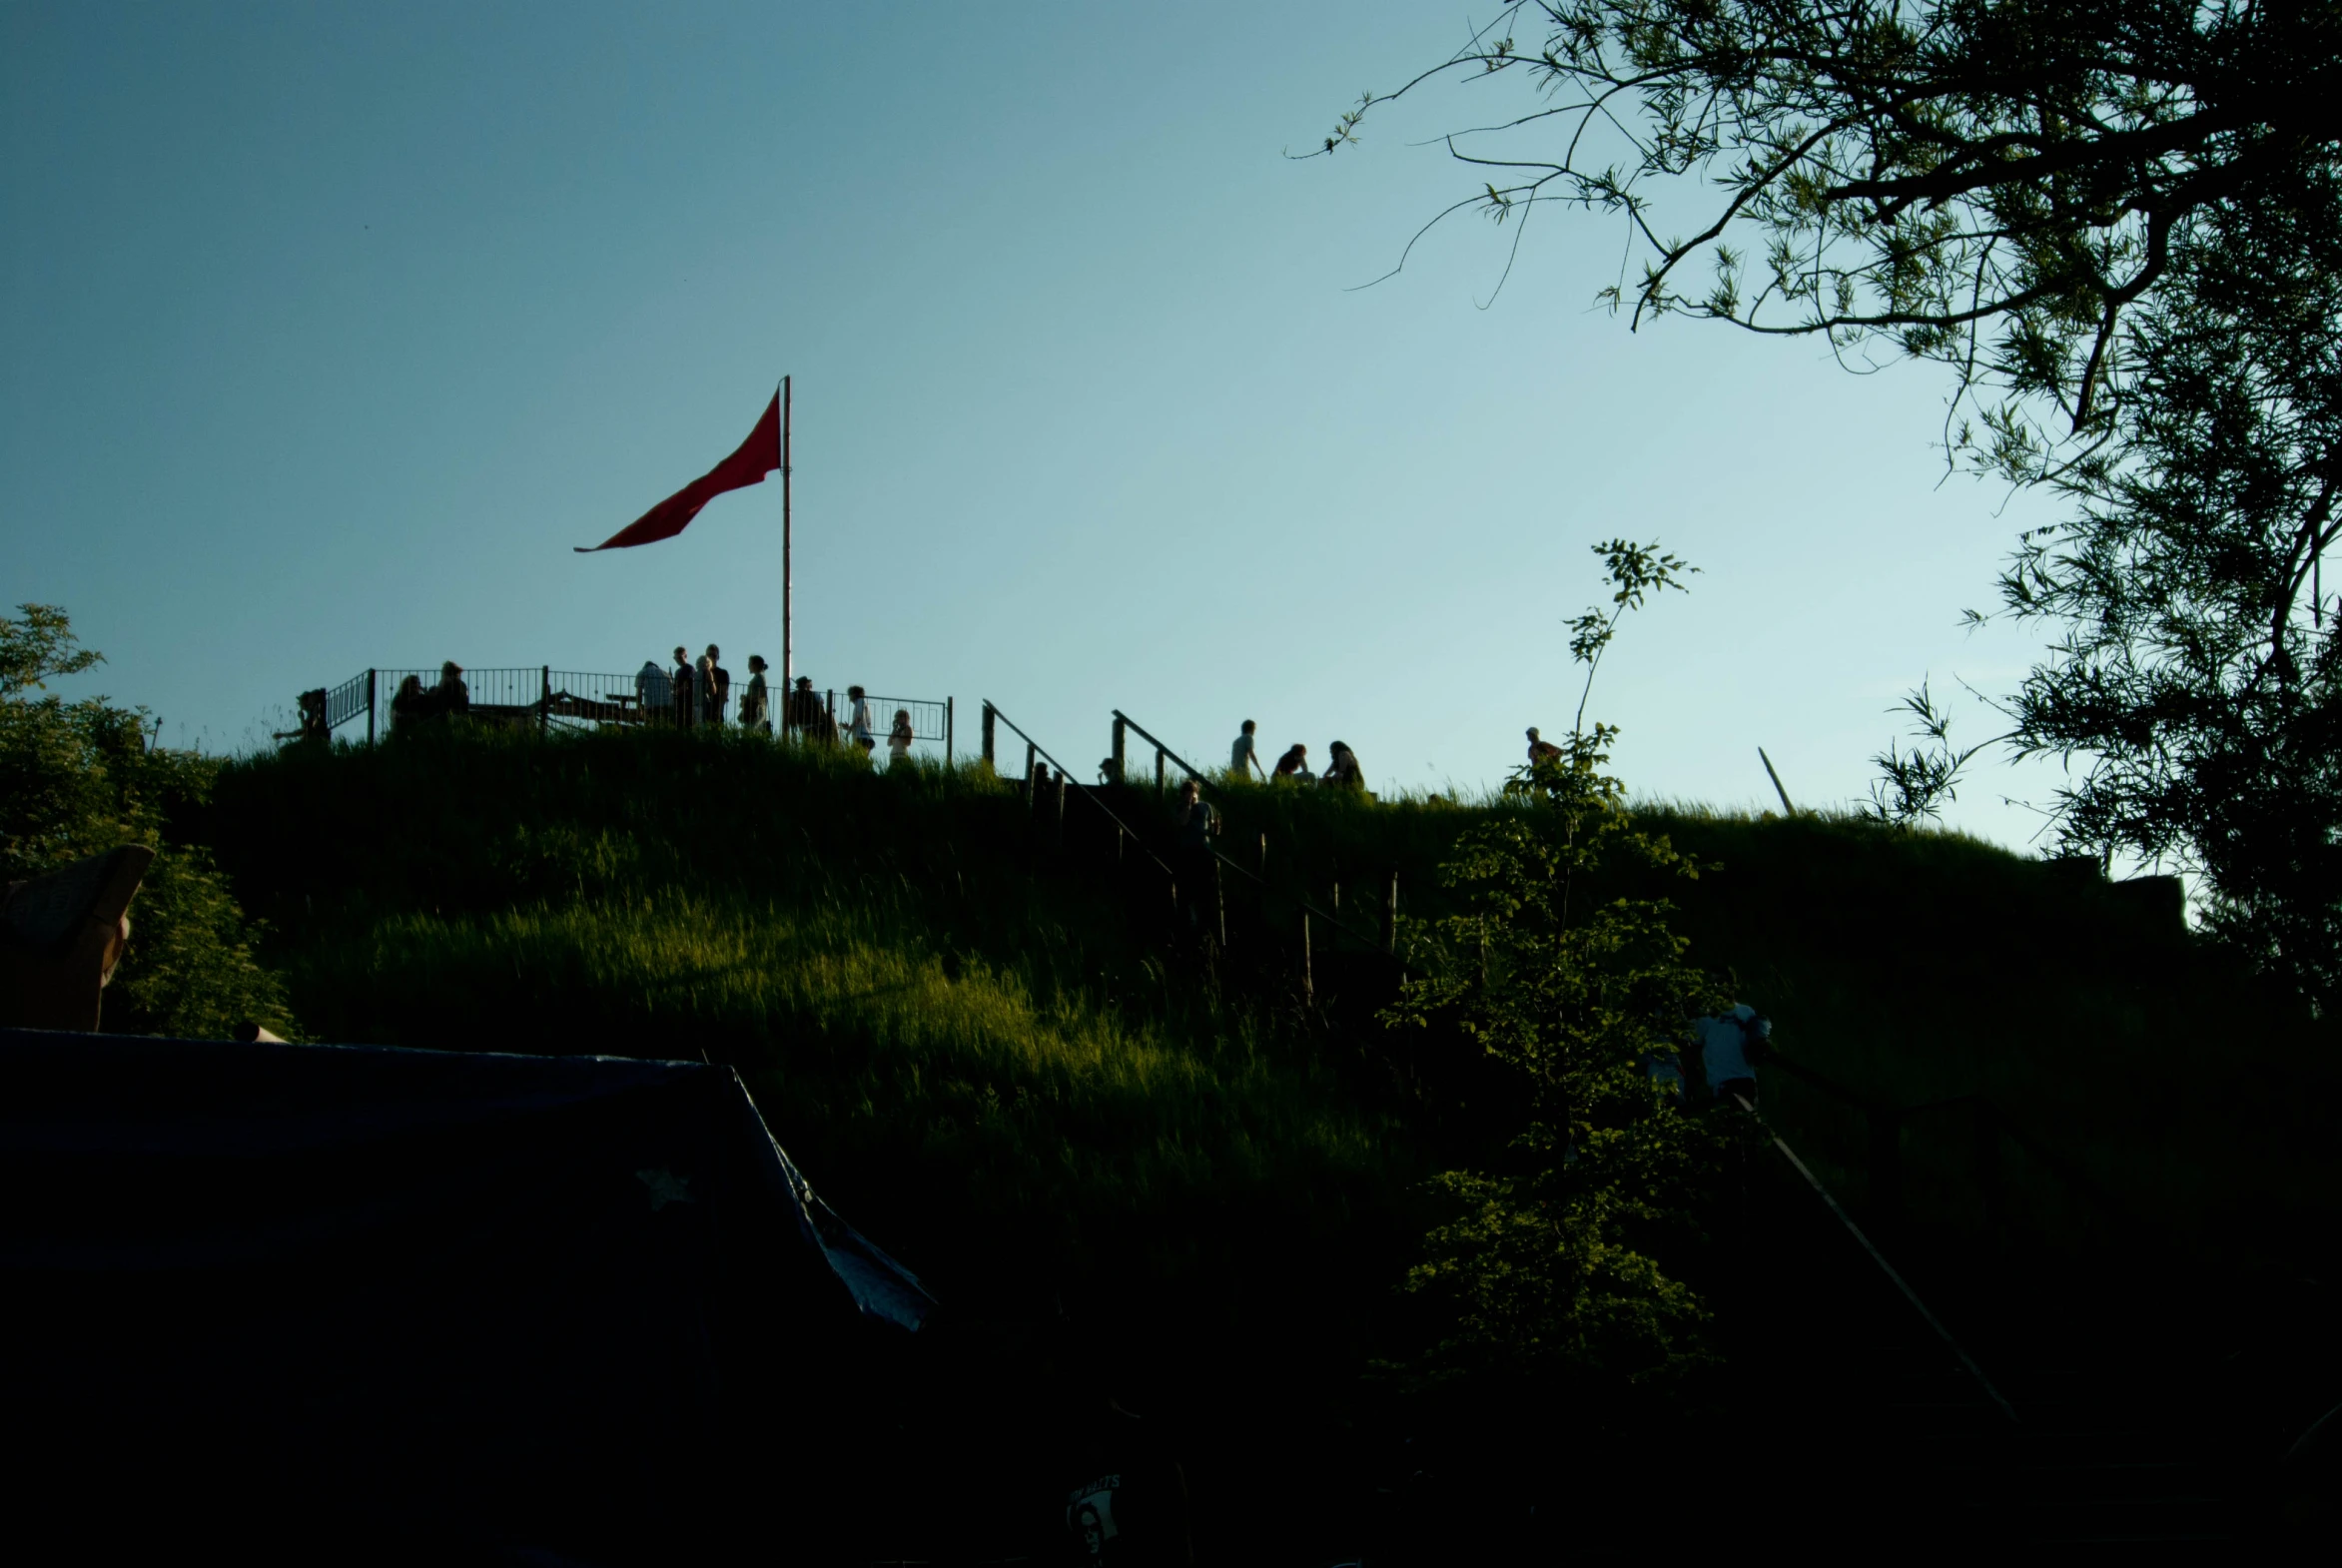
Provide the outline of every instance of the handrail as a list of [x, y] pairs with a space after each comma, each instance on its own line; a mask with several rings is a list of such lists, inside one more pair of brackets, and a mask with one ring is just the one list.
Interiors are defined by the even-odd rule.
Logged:
[[[1081, 791], [1083, 796], [1100, 810], [1175, 883], [1176, 873], [1149, 848], [1144, 838], [1122, 821], [1105, 802], [1085, 786], [1073, 786]], [[983, 699], [983, 708], [1027, 742], [1037, 754], [1057, 768], [1061, 776], [1069, 776], [1064, 764], [988, 699]]]
[[1176, 764], [1201, 786], [1219, 789], [1208, 777], [1119, 709], [1114, 709], [1113, 716], [1130, 730], [1155, 747], [1159, 753]]
[[[1113, 716], [1126, 727], [1177, 765], [1201, 787], [1225, 796], [1222, 788], [1121, 710], [1113, 709]], [[1289, 895], [1304, 909], [1339, 932], [1390, 958], [1404, 973], [1412, 975], [1415, 971], [1394, 953], [1382, 947], [1373, 935], [1360, 933], [1344, 924], [1339, 917], [1322, 910], [1303, 895]], [[1212, 853], [1220, 862], [1265, 890], [1272, 891], [1266, 880], [1214, 847]]]
[[1766, 1064], [1783, 1068], [1793, 1077], [1872, 1117], [1889, 1117], [1898, 1123], [1920, 1114], [1967, 1105], [1977, 1106], [1992, 1117], [1993, 1128], [2095, 1205], [2114, 1223], [2136, 1230], [2140, 1224], [2120, 1200], [2083, 1173], [2068, 1159], [2019, 1128], [1995, 1099], [1978, 1092], [1911, 1106], [1900, 1106], [1859, 1093], [1775, 1051], [1766, 1057]]
[[[1963, 1370], [1992, 1401], [2011, 1424], [2022, 1424], [2012, 1404], [1998, 1391], [1979, 1366], [1856, 1222], [1825, 1185], [1777, 1133], [1757, 1118], [1776, 1147], [1811, 1187], [1955, 1358]], [[1738, 1103], [1755, 1117], [1755, 1109], [1746, 1099], [1736, 1096]]]

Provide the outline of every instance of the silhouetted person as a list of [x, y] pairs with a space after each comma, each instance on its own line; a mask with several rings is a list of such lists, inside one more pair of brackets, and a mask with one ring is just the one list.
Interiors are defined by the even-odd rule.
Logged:
[[826, 740], [830, 738], [824, 709], [820, 697], [814, 692], [810, 677], [798, 676], [787, 700], [787, 727], [809, 740]]
[[851, 703], [848, 721], [848, 733], [853, 743], [869, 755], [875, 751], [876, 742], [869, 705], [863, 687], [851, 684], [847, 693]]
[[888, 745], [890, 753], [890, 766], [908, 761], [916, 736], [908, 709], [898, 709], [888, 736]]
[[673, 650], [674, 670], [671, 677], [675, 721], [678, 727], [688, 728], [693, 724], [695, 716], [695, 678], [690, 658], [685, 647], [679, 646]]
[[740, 725], [770, 735], [769, 695], [766, 677], [767, 663], [761, 655], [751, 654], [748, 663], [750, 675], [739, 714]]
[[670, 716], [673, 699], [672, 684], [666, 673], [654, 660], [647, 659], [635, 678], [638, 717], [645, 723], [663, 723]]
[[401, 679], [390, 702], [391, 730], [395, 733], [418, 724], [429, 714], [430, 708], [418, 675], [408, 674]]
[[436, 713], [452, 716], [469, 714], [470, 700], [467, 685], [462, 679], [463, 669], [452, 660], [442, 663], [439, 681], [430, 694], [431, 706]]
[[720, 667], [720, 650], [715, 644], [709, 644], [696, 666], [701, 721], [711, 725], [720, 725], [723, 721], [728, 700], [729, 674]]
[[1256, 722], [1248, 718], [1242, 722], [1239, 735], [1231, 746], [1229, 770], [1232, 776], [1242, 779], [1257, 774], [1265, 781], [1267, 775], [1258, 759], [1255, 741]]
[[1329, 746], [1329, 765], [1319, 781], [1324, 786], [1363, 790], [1362, 773], [1354, 753], [1343, 741], [1335, 740]]
[[1531, 726], [1525, 731], [1528, 742], [1528, 760], [1532, 767], [1550, 761], [1558, 761], [1565, 755], [1561, 747], [1542, 740], [1538, 727]]
[[1272, 773], [1272, 780], [1306, 779], [1310, 776], [1305, 744], [1295, 743], [1282, 754], [1274, 765]]
[[1177, 876], [1181, 901], [1186, 907], [1190, 924], [1200, 921], [1207, 892], [1214, 884], [1215, 862], [1211, 841], [1220, 831], [1219, 817], [1213, 805], [1202, 798], [1198, 781], [1189, 777], [1180, 788], [1176, 816], [1178, 856]]

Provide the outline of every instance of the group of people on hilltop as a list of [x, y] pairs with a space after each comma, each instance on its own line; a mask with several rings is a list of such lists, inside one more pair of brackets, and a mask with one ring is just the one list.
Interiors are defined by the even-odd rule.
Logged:
[[1339, 739], [1330, 742], [1328, 764], [1321, 776], [1311, 774], [1306, 745], [1295, 741], [1276, 760], [1272, 768], [1264, 768], [1258, 757], [1255, 720], [1245, 719], [1231, 747], [1229, 773], [1236, 778], [1258, 777], [1267, 783], [1316, 784], [1320, 786], [1364, 790], [1362, 771], [1353, 750]]
[[[683, 728], [724, 723], [731, 708], [732, 675], [721, 663], [720, 647], [710, 643], [696, 661], [682, 645], [672, 651], [673, 668], [664, 670], [655, 660], [647, 660], [635, 677], [637, 709], [643, 722]], [[737, 720], [741, 727], [770, 729], [765, 675], [768, 665], [761, 655], [749, 656], [750, 679], [741, 699]]]
[[[720, 663], [720, 648], [711, 643], [695, 662], [684, 647], [674, 649], [672, 670], [647, 660], [635, 678], [637, 707], [645, 722], [684, 728], [724, 724], [731, 710], [732, 676]], [[847, 688], [848, 711], [842, 720], [808, 676], [798, 676], [780, 703], [778, 716], [784, 732], [827, 743], [848, 743], [874, 755], [879, 740], [867, 694], [860, 684]], [[771, 735], [776, 715], [767, 681], [769, 665], [761, 655], [752, 654], [747, 662], [750, 675], [731, 721], [742, 728]], [[917, 737], [908, 709], [898, 709], [886, 738], [891, 762], [907, 760]]]

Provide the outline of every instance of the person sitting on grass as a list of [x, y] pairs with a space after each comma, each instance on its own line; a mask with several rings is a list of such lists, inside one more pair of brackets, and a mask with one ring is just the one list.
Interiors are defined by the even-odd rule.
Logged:
[[1273, 767], [1271, 781], [1307, 780], [1310, 776], [1306, 748], [1303, 743], [1294, 743], [1279, 758]]
[[1363, 790], [1362, 772], [1354, 754], [1344, 742], [1335, 739], [1329, 747], [1330, 759], [1328, 767], [1318, 782], [1323, 786]]

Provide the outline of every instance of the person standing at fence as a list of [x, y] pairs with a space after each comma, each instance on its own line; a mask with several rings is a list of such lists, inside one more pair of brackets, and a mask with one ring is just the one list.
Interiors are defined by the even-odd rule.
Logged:
[[662, 668], [652, 659], [647, 659], [635, 678], [636, 708], [638, 717], [645, 724], [664, 723], [669, 717], [673, 699], [671, 682]]
[[870, 709], [863, 686], [850, 685], [847, 694], [851, 702], [848, 729], [852, 742], [868, 756], [875, 752], [876, 742]]
[[770, 735], [771, 731], [768, 709], [769, 694], [766, 676], [768, 665], [761, 655], [751, 654], [748, 663], [750, 676], [739, 714], [739, 722], [742, 727]]
[[910, 714], [907, 709], [897, 709], [888, 738], [888, 746], [890, 753], [890, 767], [909, 762], [912, 745], [916, 738]]
[[814, 692], [810, 676], [798, 676], [787, 700], [786, 727], [808, 740], [829, 740], [826, 720], [821, 698]]
[[390, 705], [391, 733], [395, 734], [410, 729], [421, 722], [429, 713], [429, 706], [418, 675], [408, 674], [400, 680]]
[[694, 672], [686, 648], [679, 646], [672, 651], [675, 668], [671, 678], [674, 716], [677, 727], [688, 728], [693, 724], [695, 715]]
[[1273, 768], [1272, 781], [1297, 779], [1306, 781], [1310, 776], [1305, 744], [1295, 742], [1279, 758]]
[[1236, 779], [1248, 779], [1257, 773], [1265, 783], [1267, 775], [1257, 756], [1255, 737], [1256, 725], [1254, 720], [1248, 719], [1242, 721], [1239, 735], [1232, 744], [1229, 772]]
[[466, 715], [470, 708], [470, 699], [462, 668], [452, 660], [442, 663], [439, 681], [430, 695], [431, 706], [435, 712], [447, 715]]
[[720, 726], [724, 719], [728, 697], [729, 675], [720, 666], [720, 651], [717, 645], [709, 644], [695, 666], [701, 723]]

